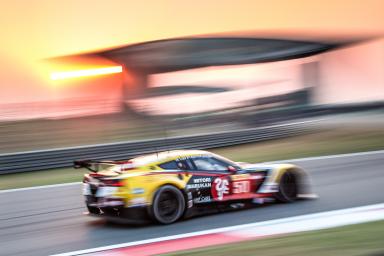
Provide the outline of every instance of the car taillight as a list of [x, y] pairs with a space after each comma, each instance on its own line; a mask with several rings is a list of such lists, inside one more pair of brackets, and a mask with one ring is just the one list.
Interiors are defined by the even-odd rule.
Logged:
[[122, 180], [112, 179], [108, 180], [104, 180], [102, 181], [104, 185], [105, 186], [120, 187], [124, 186], [124, 182], [123, 184]]
[[90, 173], [89, 176], [95, 178], [104, 177], [105, 175], [97, 173]]

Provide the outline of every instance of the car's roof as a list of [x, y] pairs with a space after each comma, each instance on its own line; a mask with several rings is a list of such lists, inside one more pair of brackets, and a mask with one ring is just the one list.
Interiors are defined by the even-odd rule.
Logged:
[[172, 160], [180, 157], [184, 157], [198, 155], [209, 155], [213, 154], [207, 151], [199, 150], [169, 150], [171, 151], [166, 151], [155, 153], [148, 154], [136, 157], [130, 160], [131, 161], [135, 163], [140, 165], [144, 165], [156, 162], [163, 162]]

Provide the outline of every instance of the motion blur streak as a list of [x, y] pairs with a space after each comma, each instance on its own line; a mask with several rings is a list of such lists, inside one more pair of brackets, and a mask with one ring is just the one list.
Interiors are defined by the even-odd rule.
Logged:
[[122, 72], [122, 66], [115, 66], [113, 67], [109, 67], [93, 69], [81, 70], [72, 71], [60, 72], [55, 72], [51, 74], [51, 78], [52, 80], [56, 80], [72, 78], [80, 77], [93, 76], [109, 74], [120, 73]]
[[113, 256], [128, 255], [133, 256], [138, 255], [142, 256], [147, 255], [154, 255], [211, 246], [244, 241], [251, 239], [260, 239], [272, 236], [292, 234], [298, 232], [308, 231], [331, 228], [354, 224], [383, 220], [384, 204], [370, 205], [339, 210], [323, 212], [286, 218], [276, 219], [234, 226], [220, 228], [188, 233], [133, 242], [113, 245], [59, 254], [53, 256], [69, 256], [82, 255], [97, 256], [104, 255]]
[[0, 202], [8, 207], [2, 207], [0, 211], [0, 241], [1, 255], [28, 255], [32, 256], [49, 255], [125, 243], [131, 243], [136, 241], [189, 233], [213, 229], [310, 214], [383, 203], [382, 195], [384, 180], [384, 153], [368, 153], [342, 156], [326, 159], [317, 159], [301, 161], [289, 161], [302, 167], [310, 172], [313, 182], [313, 191], [320, 196], [318, 200], [305, 200], [292, 204], [279, 204], [262, 206], [248, 210], [203, 216], [176, 223], [167, 227], [152, 225], [139, 227], [128, 225], [121, 226], [107, 225], [103, 222], [87, 218], [81, 214], [85, 209], [83, 205], [83, 199], [79, 192], [81, 188], [79, 184], [26, 191], [16, 191], [11, 193], [0, 193]]

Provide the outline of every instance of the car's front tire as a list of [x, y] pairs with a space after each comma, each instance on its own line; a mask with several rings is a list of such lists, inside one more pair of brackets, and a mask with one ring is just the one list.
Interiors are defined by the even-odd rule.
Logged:
[[153, 201], [152, 205], [150, 207], [149, 212], [152, 219], [157, 222], [163, 224], [168, 224], [172, 223], [176, 221], [184, 214], [185, 208], [185, 199], [183, 193], [177, 188], [170, 185], [166, 185], [159, 188], [156, 192]]
[[279, 183], [279, 190], [276, 194], [276, 199], [281, 202], [287, 203], [295, 201], [297, 199], [298, 191], [298, 183], [297, 176], [294, 172], [290, 171], [286, 171], [282, 176]]

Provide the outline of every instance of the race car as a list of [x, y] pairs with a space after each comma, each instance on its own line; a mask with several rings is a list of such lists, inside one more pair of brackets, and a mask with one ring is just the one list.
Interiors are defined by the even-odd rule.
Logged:
[[169, 224], [192, 215], [205, 209], [241, 208], [254, 204], [259, 204], [269, 202], [293, 202], [308, 192], [308, 175], [303, 169], [291, 164], [252, 164], [232, 161], [216, 154], [207, 151], [197, 150], [172, 150], [144, 155], [121, 161], [102, 161], [84, 160], [74, 161], [74, 168], [87, 168], [91, 172], [84, 175], [83, 184], [83, 194], [90, 215], [104, 217], [110, 220], [126, 220], [135, 222], [150, 219], [162, 224]]

